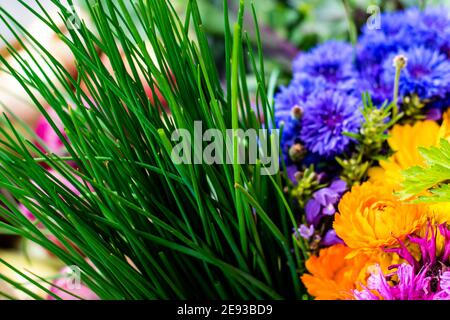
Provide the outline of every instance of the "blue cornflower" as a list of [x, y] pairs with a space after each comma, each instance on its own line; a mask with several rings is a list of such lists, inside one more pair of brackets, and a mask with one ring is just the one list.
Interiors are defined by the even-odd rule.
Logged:
[[[430, 7], [425, 11], [413, 14], [412, 15], [410, 21], [410, 28], [404, 30], [402, 35], [413, 45], [417, 46], [420, 45], [430, 49], [432, 48], [440, 51], [441, 53], [448, 54], [447, 50], [450, 45], [450, 41], [449, 37], [450, 33], [450, 17], [447, 8], [443, 7], [434, 8]], [[417, 16], [419, 16], [418, 20], [413, 19]]]
[[283, 124], [283, 132], [281, 141], [282, 149], [285, 155], [291, 146], [299, 139], [301, 122], [300, 119], [302, 118], [304, 111], [304, 105], [310, 95], [314, 95], [320, 90], [326, 89], [326, 84], [324, 80], [319, 78], [314, 78], [297, 75], [287, 87], [281, 87], [279, 92], [275, 96], [275, 121], [278, 128]]
[[[406, 68], [402, 70], [400, 81], [400, 92], [401, 96], [405, 96], [413, 94], [417, 94], [422, 99], [429, 99], [439, 97], [445, 97], [450, 89], [450, 63], [445, 56], [438, 51], [422, 47], [414, 47], [404, 52], [398, 52], [407, 57], [407, 63]], [[392, 65], [393, 55], [384, 63], [384, 81], [389, 84], [393, 88], [395, 73], [395, 69]]]
[[277, 125], [282, 121], [286, 123], [293, 117], [293, 108], [297, 106], [302, 108], [304, 104], [310, 95], [326, 88], [326, 83], [323, 79], [297, 75], [288, 86], [284, 86], [280, 87], [280, 91], [275, 95], [275, 118]]
[[341, 154], [347, 149], [351, 142], [350, 138], [343, 133], [350, 132], [354, 133], [358, 132], [362, 120], [362, 116], [359, 110], [360, 100], [353, 96], [344, 93], [340, 91], [331, 90], [328, 90], [316, 96], [311, 96], [305, 104], [305, 111], [302, 120], [301, 132], [300, 136], [308, 150], [323, 157], [329, 158]]
[[[412, 8], [405, 11], [381, 14], [381, 22], [380, 29], [369, 29], [366, 25], [362, 30], [362, 34], [359, 39], [357, 50], [357, 61], [358, 69], [362, 71], [368, 68], [376, 68], [380, 66], [384, 60], [392, 54], [402, 50], [408, 50], [412, 47], [423, 46], [427, 48], [437, 50], [447, 55], [450, 55], [450, 19], [446, 8], [429, 8], [423, 12], [416, 8]], [[378, 71], [382, 71], [379, 67]]]
[[357, 60], [358, 68], [362, 71], [369, 69], [379, 68], [375, 71], [380, 71], [379, 67], [381, 62], [385, 60], [389, 55], [408, 45], [409, 41], [409, 37], [405, 38], [403, 34], [402, 35], [404, 29], [409, 29], [410, 21], [413, 13], [412, 11], [407, 14], [404, 12], [385, 13], [380, 16], [380, 29], [371, 29], [367, 26], [363, 27], [362, 32], [357, 45]]
[[389, 37], [394, 37], [400, 33], [406, 26], [410, 26], [412, 22], [417, 21], [420, 17], [420, 10], [413, 7], [404, 11], [390, 12], [382, 13], [380, 17], [380, 21], [381, 23], [378, 29], [369, 28], [369, 25], [364, 25], [362, 29], [362, 35], [372, 35], [375, 33], [381, 33]]
[[450, 92], [448, 92], [445, 97], [433, 100], [430, 104], [429, 107], [431, 109], [437, 109], [442, 111], [447, 109], [450, 108]]
[[315, 78], [322, 78], [330, 85], [338, 87], [342, 90], [353, 90], [357, 74], [353, 62], [351, 58], [354, 53], [353, 47], [348, 43], [337, 41], [330, 41], [318, 46], [308, 53], [300, 54], [293, 64], [293, 68], [294, 74], [309, 76]]
[[384, 78], [378, 75], [382, 73], [379, 70], [377, 75], [374, 70], [373, 72], [362, 72], [359, 79], [358, 84], [358, 88], [357, 92], [361, 95], [366, 92], [370, 93], [372, 101], [376, 105], [382, 105], [386, 101], [390, 101], [393, 97], [393, 88], [391, 83], [386, 82]]

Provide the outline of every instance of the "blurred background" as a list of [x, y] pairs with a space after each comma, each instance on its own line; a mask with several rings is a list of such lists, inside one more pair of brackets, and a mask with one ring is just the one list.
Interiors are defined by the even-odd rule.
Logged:
[[[258, 0], [254, 2], [259, 22], [264, 49], [266, 69], [269, 74], [277, 73], [280, 85], [290, 80], [291, 61], [301, 52], [309, 49], [318, 43], [330, 38], [341, 39], [348, 39], [348, 25], [342, 0]], [[14, 265], [51, 279], [57, 276], [62, 265], [46, 252], [37, 246], [17, 238], [0, 229], [0, 257]], [[0, 63], [0, 111], [10, 112], [17, 116], [17, 124], [23, 122], [33, 130], [40, 115], [19, 84], [6, 71]], [[0, 7], [8, 12], [21, 23], [70, 70], [75, 71], [75, 66], [70, 54], [53, 33], [40, 23], [16, 0], [0, 0]], [[209, 35], [210, 42], [213, 48], [217, 65], [223, 75], [225, 68], [225, 51], [223, 45], [224, 36], [223, 23], [223, 0], [197, 0], [200, 6], [205, 27]], [[359, 27], [366, 22], [371, 13], [366, 11], [370, 5], [378, 5], [381, 11], [396, 10], [411, 6], [419, 6], [424, 1], [416, 0], [390, 0], [386, 1], [350, 0], [353, 18]], [[20, 45], [5, 25], [0, 22], [0, 35], [16, 47]], [[251, 13], [248, 9], [245, 19], [250, 38], [254, 38], [254, 28]], [[181, 16], [186, 8], [186, 0], [170, 0]], [[231, 20], [236, 16], [239, 0], [228, 0]], [[0, 291], [4, 291], [21, 299], [20, 295], [0, 280]], [[450, 5], [450, 0], [427, 0], [427, 5]], [[0, 54], [7, 59], [10, 58], [4, 42], [0, 41]], [[39, 0], [44, 6], [52, 7], [52, 0]], [[89, 11], [84, 1], [79, 1], [80, 10]], [[30, 0], [26, 3], [32, 7], [37, 8], [36, 0]], [[0, 268], [0, 274], [12, 275], [10, 271]], [[249, 84], [256, 83], [249, 74]], [[53, 16], [58, 19], [56, 12]], [[23, 282], [23, 279], [16, 279]]]

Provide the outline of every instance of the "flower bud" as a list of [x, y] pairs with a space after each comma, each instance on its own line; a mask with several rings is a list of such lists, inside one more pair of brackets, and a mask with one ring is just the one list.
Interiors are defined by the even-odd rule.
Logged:
[[303, 108], [302, 108], [297, 105], [295, 105], [291, 110], [291, 114], [292, 118], [296, 120], [300, 120], [302, 117], [304, 112]]
[[295, 180], [299, 181], [304, 177], [304, 173], [300, 171], [296, 172], [294, 176]]
[[407, 65], [407, 57], [401, 54], [395, 56], [393, 60], [393, 66], [396, 68], [400, 69], [404, 69]]
[[290, 147], [289, 151], [289, 155], [290, 159], [294, 162], [298, 162], [304, 159], [304, 158], [306, 154], [306, 150], [304, 146], [299, 143], [297, 143]]

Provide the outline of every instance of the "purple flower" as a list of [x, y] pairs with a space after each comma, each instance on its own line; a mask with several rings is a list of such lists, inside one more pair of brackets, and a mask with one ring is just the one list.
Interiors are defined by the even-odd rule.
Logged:
[[354, 53], [353, 47], [348, 43], [337, 41], [330, 41], [318, 46], [308, 53], [302, 54], [294, 61], [293, 66], [294, 74], [305, 75], [314, 78], [324, 79], [328, 84], [338, 87], [343, 90], [353, 90], [356, 82], [357, 75], [353, 61], [351, 58]]
[[338, 237], [334, 229], [330, 229], [325, 235], [322, 239], [321, 244], [323, 246], [327, 246], [325, 247], [332, 246], [338, 244], [342, 244], [345, 242], [340, 238]]
[[321, 206], [319, 202], [315, 199], [313, 198], [308, 201], [305, 207], [306, 216], [306, 220], [308, 224], [315, 226], [317, 226], [322, 218], [321, 213]]
[[[414, 47], [406, 51], [399, 52], [407, 57], [408, 61], [405, 69], [402, 70], [400, 81], [400, 94], [404, 96], [416, 94], [423, 99], [429, 99], [439, 97], [444, 98], [450, 89], [450, 63], [444, 55], [435, 50], [431, 50], [424, 47]], [[392, 65], [392, 61], [394, 54], [384, 63], [384, 69], [383, 80], [393, 88], [395, 77], [395, 69]]]
[[[357, 45], [357, 66], [360, 71], [368, 74], [375, 75], [379, 74], [380, 70], [380, 62], [383, 62], [390, 54], [399, 50], [399, 44], [390, 36], [385, 35], [383, 32], [374, 30], [360, 38]], [[387, 25], [384, 22], [382, 26]]]
[[402, 34], [404, 29], [409, 29], [409, 22], [412, 18], [413, 12], [399, 12], [385, 13], [380, 16], [381, 22], [380, 29], [369, 29], [366, 25], [362, 30], [362, 34], [359, 39], [357, 46], [357, 65], [359, 70], [369, 76], [367, 79], [378, 82], [377, 76], [380, 74], [382, 62], [386, 60], [393, 52], [396, 52], [400, 49], [405, 49], [409, 47], [408, 41]]
[[321, 221], [324, 216], [328, 216], [333, 215], [336, 211], [335, 207], [338, 203], [343, 193], [347, 190], [347, 186], [345, 182], [341, 180], [333, 181], [329, 187], [320, 189], [313, 194], [313, 198], [308, 201], [305, 207], [306, 216], [306, 220], [308, 224], [317, 227]]
[[362, 34], [358, 42], [358, 64], [363, 67], [367, 67], [367, 64], [374, 65], [378, 64], [386, 59], [391, 54], [399, 50], [407, 50], [413, 46], [422, 46], [440, 51], [442, 53], [446, 54], [450, 44], [449, 37], [450, 21], [447, 8], [442, 7], [438, 8], [428, 8], [424, 11], [414, 8], [399, 12], [385, 13], [381, 15], [381, 29], [370, 29], [366, 26], [362, 29]]
[[440, 292], [435, 295], [434, 298], [436, 300], [450, 300], [450, 272], [444, 272], [440, 278]]
[[301, 125], [301, 131], [300, 138], [304, 143], [308, 150], [323, 157], [330, 158], [343, 153], [349, 146], [352, 139], [343, 134], [346, 132], [357, 133], [361, 124], [362, 116], [359, 110], [360, 100], [350, 95], [337, 91], [327, 90], [319, 95], [310, 97], [305, 105], [305, 110]]
[[[413, 266], [416, 272], [430, 265], [435, 272], [439, 272], [443, 266], [447, 264], [450, 257], [450, 230], [448, 230], [446, 224], [442, 224], [437, 228], [429, 224], [426, 233], [424, 237], [419, 237], [409, 236], [408, 238], [410, 242], [418, 246], [421, 254], [420, 259], [416, 259], [414, 254], [411, 250], [411, 248], [406, 246], [401, 240], [398, 240], [399, 244], [399, 248], [393, 248], [385, 249], [386, 252], [395, 252], [412, 266]], [[436, 247], [438, 231], [444, 238], [444, 248], [441, 254], [438, 257]]]
[[297, 75], [289, 85], [280, 87], [280, 91], [275, 96], [275, 119], [278, 125], [280, 121], [287, 122], [293, 118], [293, 109], [295, 106], [302, 108], [309, 96], [315, 94], [327, 86], [324, 80], [306, 76]]
[[287, 156], [289, 148], [299, 139], [301, 128], [301, 123], [300, 119], [304, 110], [304, 105], [309, 96], [316, 94], [320, 90], [324, 88], [326, 84], [323, 80], [309, 77], [296, 76], [289, 86], [285, 87], [281, 87], [279, 93], [276, 94], [275, 99], [275, 121], [278, 128], [283, 126], [283, 130], [281, 140], [281, 144], [283, 152], [286, 161], [289, 162], [288, 156]]
[[360, 78], [358, 84], [358, 91], [360, 95], [367, 92], [370, 93], [372, 100], [376, 105], [380, 105], [387, 101], [392, 100], [393, 96], [393, 87], [391, 83], [385, 81], [385, 79], [380, 76], [381, 70], [380, 72], [381, 67], [377, 65], [373, 70], [368, 69], [361, 71]]
[[442, 110], [439, 108], [431, 108], [427, 111], [426, 115], [426, 119], [429, 120], [436, 121], [440, 121], [442, 118]]
[[[409, 240], [411, 244], [416, 244], [419, 248], [420, 256], [417, 258], [416, 250], [410, 246], [408, 248], [400, 239], [398, 248], [385, 249], [386, 252], [396, 252], [406, 263], [391, 266], [389, 269], [397, 269], [392, 275], [384, 275], [379, 267], [370, 277], [367, 284], [367, 288], [361, 291], [354, 291], [355, 299], [368, 300], [372, 300], [381, 298], [387, 300], [446, 300], [450, 299], [450, 271], [448, 266], [450, 255], [450, 231], [445, 223], [436, 228], [430, 224], [424, 237], [418, 237], [410, 236]], [[442, 252], [438, 254], [436, 242], [438, 230], [444, 238], [444, 246]], [[395, 274], [398, 279], [394, 282], [388, 281]]]
[[315, 244], [314, 242], [311, 247], [315, 247], [319, 244], [325, 247], [344, 242], [338, 237], [333, 229], [329, 229], [329, 220], [325, 219], [325, 217], [329, 217], [334, 215], [336, 211], [336, 207], [342, 196], [347, 190], [347, 183], [339, 179], [332, 182], [328, 187], [320, 189], [314, 193], [312, 198], [307, 203], [305, 207], [306, 220], [307, 224], [300, 226], [299, 231], [300, 235], [309, 241], [314, 232], [318, 233], [315, 238]]
[[302, 224], [298, 229], [298, 235], [307, 240], [309, 240], [314, 234], [315, 230], [313, 225], [308, 226], [304, 224]]
[[408, 20], [408, 28], [403, 28], [400, 36], [404, 38], [404, 42], [408, 41], [410, 45], [422, 45], [428, 48], [438, 50], [443, 53], [444, 53], [449, 44], [449, 37], [448, 39], [450, 25], [450, 21], [448, 9], [442, 6], [434, 8], [430, 7], [423, 12], [415, 8], [406, 11], [405, 15]]
[[[386, 300], [446, 300], [450, 298], [449, 282], [450, 276], [450, 272], [444, 272], [440, 277], [442, 285], [433, 290], [432, 285], [432, 278], [427, 276], [428, 268], [424, 268], [420, 273], [416, 274], [413, 267], [403, 262], [392, 275], [385, 276], [378, 264], [376, 270], [372, 273], [367, 282], [367, 287], [360, 291], [354, 290], [354, 297], [358, 300], [377, 300], [381, 299]], [[394, 283], [388, 281], [393, 275], [397, 275], [397, 281]]]
[[[421, 48], [425, 48], [431, 52], [435, 52], [437, 56], [450, 57], [450, 21], [448, 11], [445, 7], [438, 8], [428, 8], [424, 11], [414, 8], [399, 12], [381, 14], [381, 29], [369, 29], [366, 25], [363, 29], [357, 45], [357, 68], [361, 74], [358, 83], [358, 92], [368, 91], [372, 96], [373, 101], [378, 104], [392, 98], [394, 75], [395, 71], [392, 67], [392, 56], [399, 53], [407, 52]], [[417, 94], [422, 98], [429, 98], [436, 94], [436, 85], [440, 94], [448, 90], [436, 82], [446, 78], [447, 71], [436, 71], [437, 78], [429, 81], [429, 76], [424, 77], [417, 88], [417, 81], [411, 82], [411, 78], [423, 78], [420, 74], [429, 66], [435, 71], [437, 58], [419, 51], [410, 58], [412, 64], [411, 73], [406, 78], [402, 85], [401, 95], [412, 93], [410, 89], [421, 90]], [[434, 89], [432, 93], [428, 93], [423, 89], [430, 85]], [[404, 73], [408, 73], [407, 69]]]
[[329, 188], [341, 195], [348, 190], [348, 187], [346, 182], [342, 180], [338, 179], [336, 180], [335, 180], [330, 184]]

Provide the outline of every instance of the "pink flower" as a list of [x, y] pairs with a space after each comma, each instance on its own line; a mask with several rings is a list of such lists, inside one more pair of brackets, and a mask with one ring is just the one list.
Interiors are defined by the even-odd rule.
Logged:
[[[65, 154], [65, 150], [63, 142], [60, 138], [57, 133], [50, 124], [44, 116], [41, 116], [35, 128], [35, 132], [37, 136], [42, 142], [41, 142], [37, 142], [37, 146], [44, 152], [48, 151], [57, 155], [62, 156]], [[61, 120], [53, 109], [47, 110], [48, 114], [64, 138], [68, 138], [65, 133], [63, 124]], [[43, 143], [44, 146], [40, 145]]]
[[[417, 237], [409, 236], [408, 238], [412, 244], [416, 244], [420, 250], [420, 259], [416, 259], [408, 247], [399, 239], [399, 248], [387, 249], [386, 251], [396, 253], [407, 262], [399, 265], [393, 265], [389, 268], [396, 271], [389, 275], [384, 275], [379, 265], [367, 280], [367, 287], [360, 291], [354, 290], [354, 295], [355, 299], [362, 300], [376, 300], [380, 299], [389, 300], [450, 300], [450, 270], [449, 266], [450, 246], [450, 232], [445, 223], [436, 228], [430, 224], [424, 237]], [[444, 238], [444, 248], [440, 254], [438, 254], [436, 244], [438, 231]]]
[[[79, 196], [80, 192], [77, 188], [58, 172], [52, 169], [48, 169], [48, 173], [52, 176], [58, 181], [62, 183], [66, 188], [77, 196]], [[32, 213], [25, 205], [19, 203], [18, 208], [22, 213], [25, 217], [27, 217], [30, 221], [34, 223], [36, 220], [36, 218]], [[81, 178], [77, 177], [76, 177], [78, 181], [82, 182]], [[42, 227], [41, 223], [40, 226]]]
[[441, 291], [435, 296], [435, 300], [450, 300], [450, 272], [448, 271], [446, 272], [444, 272], [440, 279], [440, 285]]
[[[90, 289], [87, 286], [80, 282], [79, 275], [70, 268], [66, 266], [61, 272], [64, 276], [54, 281], [50, 291], [60, 298], [64, 300], [80, 300], [79, 298], [85, 300], [100, 300], [100, 298]], [[47, 300], [56, 300], [52, 295], [48, 295]], [[72, 293], [70, 294], [64, 291]], [[75, 297], [77, 296], [80, 298]]]
[[[396, 271], [390, 275], [384, 275], [379, 265], [375, 270], [370, 276], [367, 283], [367, 287], [360, 291], [356, 290], [353, 293], [356, 300], [377, 300], [381, 299], [386, 300], [450, 300], [450, 292], [449, 288], [450, 272], [445, 272], [438, 277], [434, 277], [428, 276], [429, 268], [424, 268], [420, 273], [416, 274], [413, 266], [404, 263], [399, 265]], [[434, 281], [438, 281], [436, 288], [432, 288]], [[390, 281], [395, 274], [397, 279]]]

